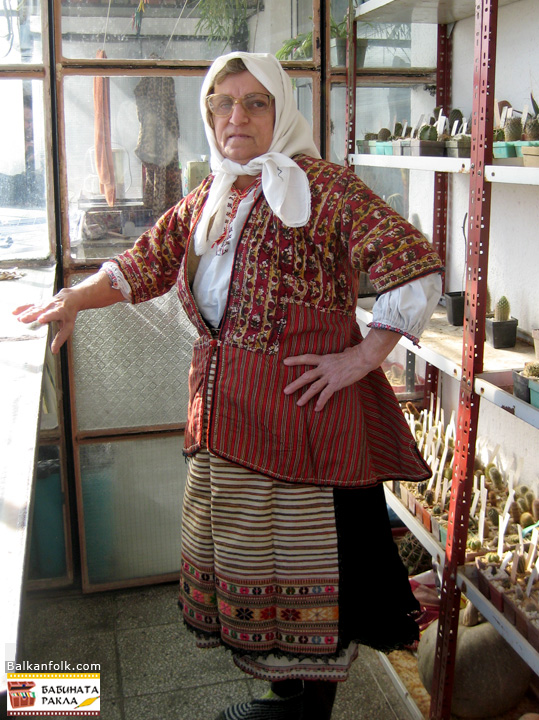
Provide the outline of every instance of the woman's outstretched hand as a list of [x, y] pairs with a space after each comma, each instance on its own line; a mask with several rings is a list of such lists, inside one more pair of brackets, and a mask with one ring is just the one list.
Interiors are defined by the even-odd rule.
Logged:
[[303, 388], [308, 387], [297, 401], [298, 406], [304, 406], [312, 399], [316, 397], [315, 411], [320, 412], [334, 393], [360, 380], [370, 372], [380, 366], [400, 339], [401, 335], [393, 331], [372, 328], [360, 344], [346, 349], [342, 352], [324, 355], [308, 354], [288, 357], [283, 361], [286, 366], [311, 366], [302, 375], [284, 388], [285, 394], [290, 395]]
[[56, 323], [58, 328], [51, 345], [51, 350], [54, 354], [58, 353], [61, 347], [71, 335], [74, 329], [76, 319], [79, 309], [76, 301], [76, 297], [73, 297], [73, 290], [67, 289], [62, 289], [49, 303], [41, 305], [23, 305], [15, 309], [12, 313], [17, 317], [20, 322], [27, 323], [38, 322], [41, 324]]
[[38, 322], [42, 324], [55, 323], [58, 328], [51, 345], [51, 350], [55, 355], [71, 335], [74, 329], [77, 316], [80, 311], [85, 309], [105, 307], [111, 305], [124, 299], [120, 291], [112, 288], [106, 272], [100, 271], [91, 276], [75, 287], [62, 289], [52, 299], [49, 303], [40, 305], [22, 305], [12, 311], [20, 322], [27, 323]]

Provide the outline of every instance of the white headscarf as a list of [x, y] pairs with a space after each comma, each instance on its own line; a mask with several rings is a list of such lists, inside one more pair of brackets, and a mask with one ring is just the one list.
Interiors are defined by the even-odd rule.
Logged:
[[[231, 186], [239, 175], [261, 175], [263, 193], [272, 210], [285, 225], [292, 227], [304, 226], [310, 217], [311, 203], [310, 190], [306, 174], [291, 158], [294, 154], [303, 153], [316, 158], [321, 157], [312, 138], [312, 130], [306, 120], [297, 109], [292, 90], [291, 82], [274, 55], [236, 52], [218, 57], [209, 69], [202, 86], [200, 98], [200, 108], [211, 153], [211, 169], [215, 176], [195, 236], [195, 253], [201, 256], [214, 239], [220, 235], [224, 221], [225, 205]], [[247, 69], [275, 98], [275, 122], [272, 142], [267, 152], [244, 165], [224, 157], [218, 148], [213, 128], [208, 124], [205, 100], [217, 74], [231, 58], [241, 58]], [[214, 221], [208, 237], [208, 230], [212, 217]]]

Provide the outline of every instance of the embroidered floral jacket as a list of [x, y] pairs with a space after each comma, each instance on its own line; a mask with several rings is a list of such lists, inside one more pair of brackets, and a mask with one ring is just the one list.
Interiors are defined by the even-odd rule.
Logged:
[[[211, 186], [212, 176], [168, 212], [125, 253], [115, 258], [131, 287], [133, 303], [141, 302], [165, 293], [175, 284], [185, 311], [199, 332], [194, 348], [189, 380], [190, 398], [184, 452], [188, 457], [204, 446], [225, 459], [285, 481], [345, 486], [363, 486], [394, 478], [417, 480], [428, 478], [431, 472], [420, 457], [394, 394], [381, 369], [333, 395], [322, 412], [314, 413], [314, 400], [298, 409], [295, 397], [285, 395], [282, 389], [305, 370], [283, 365], [283, 358], [306, 353], [336, 353], [362, 341], [355, 315], [359, 270], [367, 271], [375, 288], [381, 293], [425, 274], [442, 271], [440, 259], [426, 239], [366, 187], [354, 173], [337, 165], [301, 155], [294, 158], [308, 175], [312, 194], [311, 219], [304, 228], [286, 228], [272, 212], [262, 194], [246, 221], [236, 251], [226, 309], [218, 333], [212, 332], [201, 317], [190, 290], [197, 259], [193, 253], [194, 229]], [[209, 420], [203, 437], [203, 416], [211, 358], [216, 358], [214, 387], [209, 408]]]

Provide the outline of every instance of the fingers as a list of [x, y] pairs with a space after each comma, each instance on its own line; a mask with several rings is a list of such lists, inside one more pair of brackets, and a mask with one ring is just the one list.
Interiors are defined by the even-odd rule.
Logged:
[[54, 338], [51, 344], [51, 352], [54, 354], [58, 354], [62, 346], [66, 341], [70, 334], [63, 326], [57, 333]]
[[30, 323], [36, 321], [43, 311], [43, 308], [40, 306], [38, 307], [34, 305], [24, 305], [19, 307], [12, 311], [12, 314], [16, 316], [19, 321], [25, 323]]

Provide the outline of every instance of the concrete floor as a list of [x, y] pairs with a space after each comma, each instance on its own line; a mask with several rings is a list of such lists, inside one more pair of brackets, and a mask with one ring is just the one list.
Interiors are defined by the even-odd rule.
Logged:
[[[75, 593], [30, 594], [26, 599], [22, 623], [20, 659], [30, 662], [60, 661], [101, 663], [101, 717], [105, 720], [213, 720], [223, 708], [233, 703], [262, 696], [267, 690], [266, 683], [250, 678], [235, 667], [230, 654], [223, 649], [205, 651], [196, 648], [192, 636], [179, 621], [175, 585], [168, 584], [85, 596]], [[387, 674], [377, 653], [363, 647], [349, 680], [339, 687], [332, 720], [412, 720], [412, 717]]]

